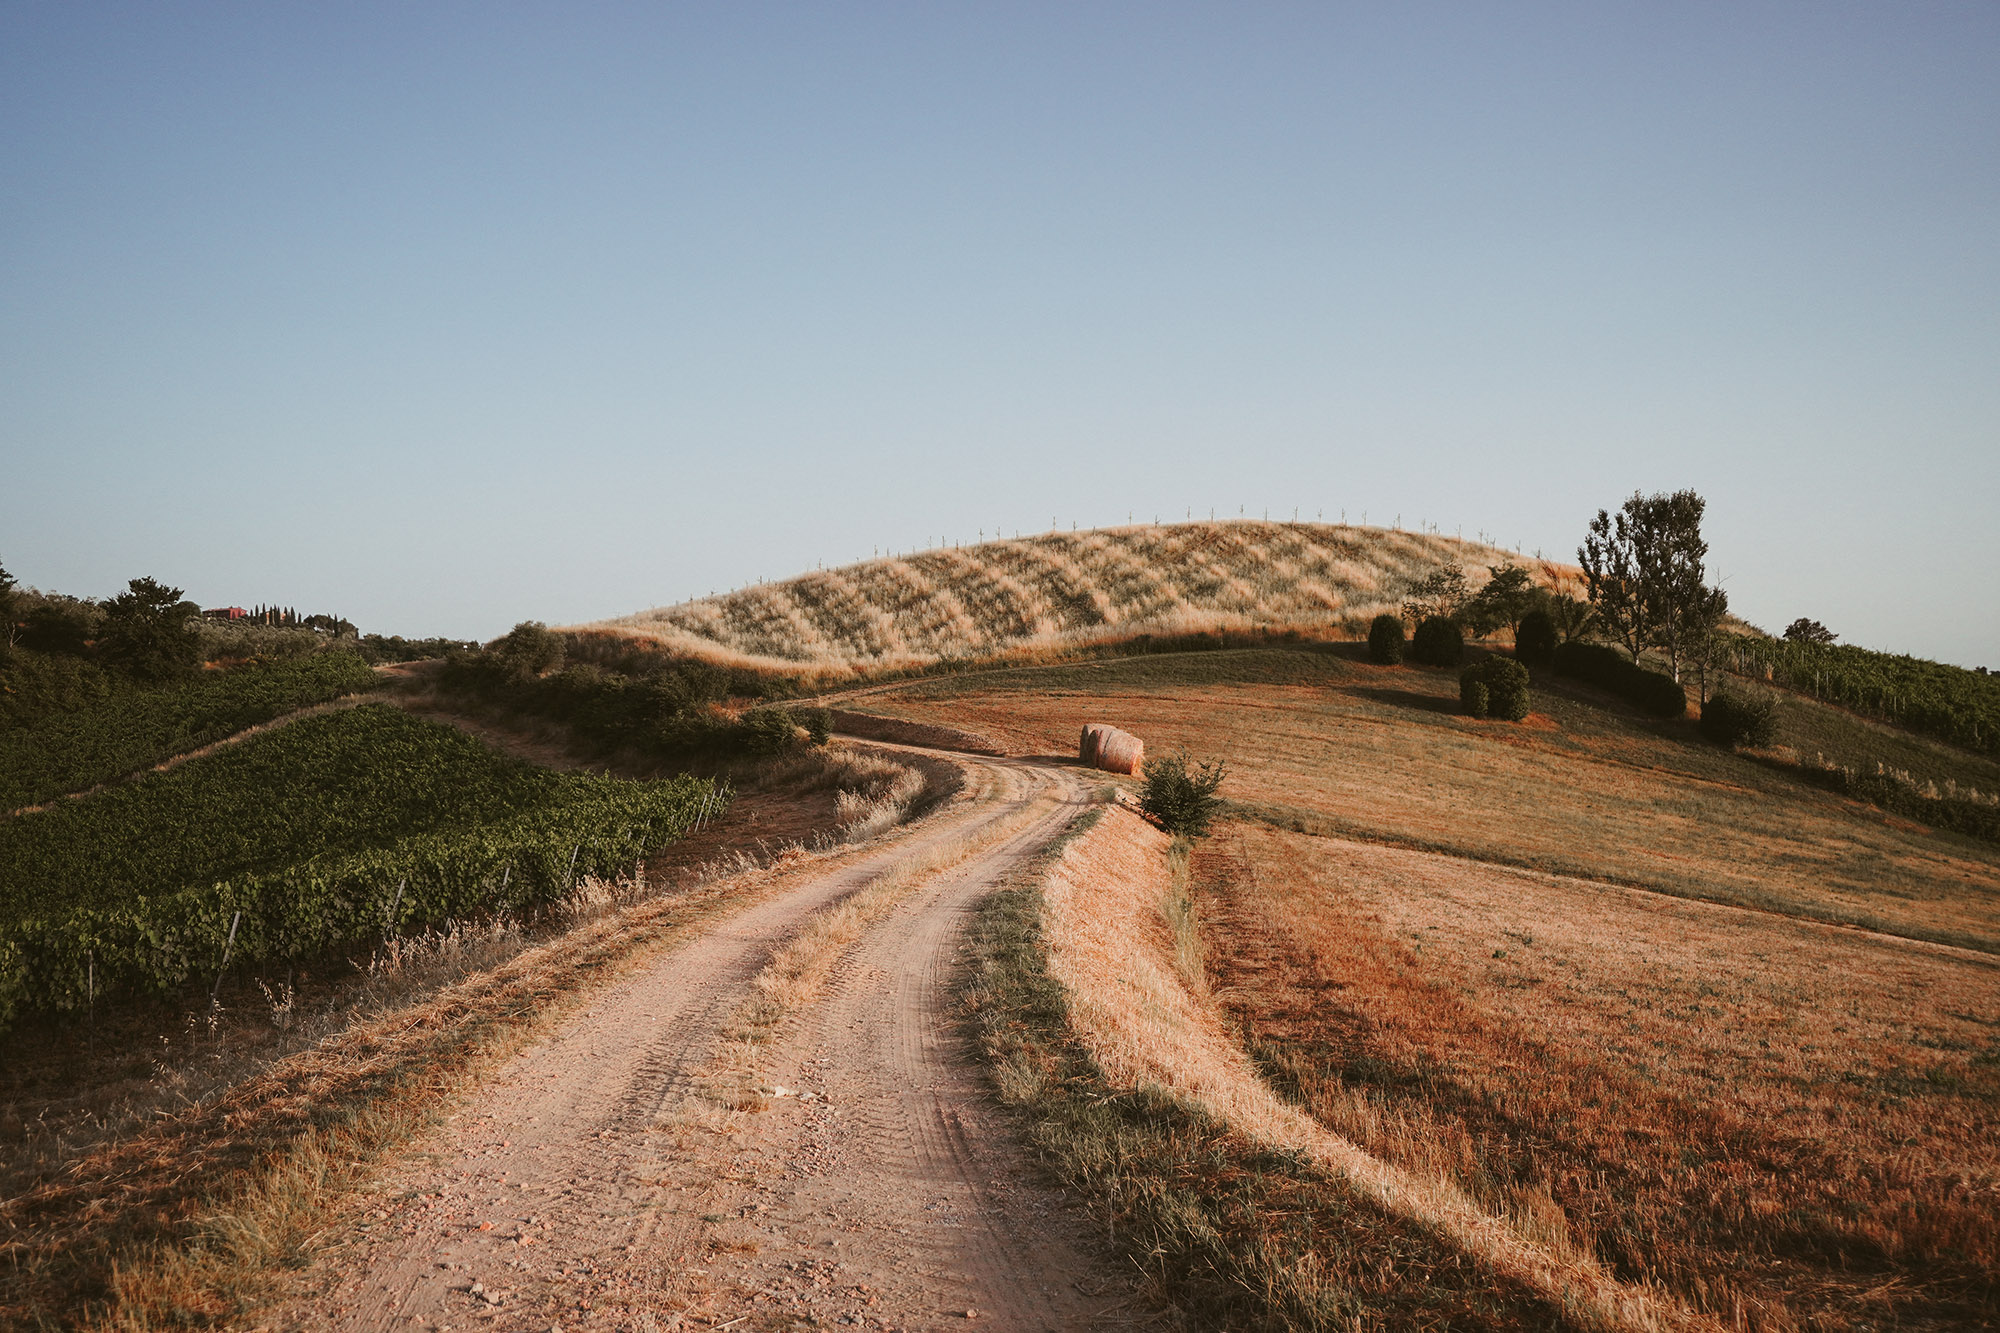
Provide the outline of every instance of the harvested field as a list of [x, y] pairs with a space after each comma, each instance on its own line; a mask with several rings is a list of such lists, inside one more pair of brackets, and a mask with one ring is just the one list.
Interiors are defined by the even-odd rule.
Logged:
[[1455, 672], [1373, 666], [1344, 649], [1167, 655], [1055, 668], [1025, 668], [914, 682], [865, 697], [867, 711], [972, 729], [1019, 754], [1072, 755], [1079, 721], [1101, 720], [1134, 732], [1157, 754], [1178, 747], [1228, 760], [1232, 776], [1224, 791], [1242, 811], [1279, 826], [1401, 845], [2000, 951], [2000, 857], [1990, 845], [1932, 831], [1847, 799], [1807, 788], [1785, 774], [1689, 739], [1690, 728], [1639, 718], [1575, 687], [1536, 688], [1530, 719], [1522, 724], [1476, 721], [1458, 713]]
[[1238, 521], [1139, 526], [1041, 535], [865, 562], [575, 628], [648, 641], [695, 658], [786, 673], [838, 677], [1032, 649], [1058, 649], [1135, 636], [1254, 629], [1359, 630], [1374, 613], [1397, 609], [1406, 586], [1446, 561], [1462, 563], [1477, 586], [1490, 566], [1513, 562], [1533, 567], [1546, 582], [1563, 578], [1569, 567], [1530, 560], [1504, 549], [1442, 536], [1349, 525]]
[[1978, 1326], [2000, 1312], [2000, 962], [1977, 954], [1428, 854], [1237, 824], [1195, 858], [1212, 977], [1268, 1079], [1327, 1127], [1414, 1174], [1447, 1178], [1491, 1208], [1540, 1215], [1626, 1279], [1657, 1284], [1716, 1315], [1760, 1327]]
[[[1764, 760], [1696, 742], [1690, 724], [1650, 721], [1582, 688], [1539, 682], [1526, 724], [1476, 722], [1456, 712], [1455, 673], [1372, 666], [1341, 647], [1150, 657], [986, 672], [871, 690], [862, 707], [915, 721], [948, 718], [1022, 754], [1063, 755], [1086, 718], [1130, 729], [1151, 747], [1226, 758], [1232, 818], [1192, 856], [1192, 894], [1176, 901], [1171, 856], [1155, 845], [1150, 868], [1105, 860], [1048, 887], [1047, 944], [1077, 1027], [1112, 1087], [1172, 1089], [1258, 1141], [1299, 1152], [1323, 1172], [1328, 1205], [1377, 1207], [1432, 1227], [1503, 1291], [1595, 1290], [1603, 1325], [1697, 1324], [1748, 1329], [1988, 1328], [2000, 1313], [2000, 849], [1811, 789]], [[1314, 1296], [1393, 1325], [1397, 1291], [1336, 1278]], [[1976, 781], [1981, 760], [1912, 738], [1915, 756]], [[1368, 1268], [1374, 1240], [1320, 1246], [1351, 1273]], [[1836, 743], [1863, 723], [1794, 701]], [[1450, 1325], [1500, 1328], [1515, 1316], [1460, 1307]], [[1191, 1166], [1188, 1190], [1222, 1189]], [[1113, 884], [1147, 881], [1115, 903]]]

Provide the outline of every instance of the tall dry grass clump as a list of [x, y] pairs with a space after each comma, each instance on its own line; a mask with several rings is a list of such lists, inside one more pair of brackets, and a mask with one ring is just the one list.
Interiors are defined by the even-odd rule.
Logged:
[[1115, 528], [1034, 536], [866, 562], [575, 628], [656, 642], [670, 651], [735, 666], [828, 677], [914, 667], [1023, 649], [1080, 647], [1134, 636], [1260, 629], [1360, 632], [1375, 614], [1398, 611], [1405, 588], [1443, 563], [1458, 562], [1480, 582], [1486, 567], [1509, 562], [1529, 565], [1545, 583], [1569, 572], [1493, 546], [1438, 535], [1346, 525], [1237, 521]]

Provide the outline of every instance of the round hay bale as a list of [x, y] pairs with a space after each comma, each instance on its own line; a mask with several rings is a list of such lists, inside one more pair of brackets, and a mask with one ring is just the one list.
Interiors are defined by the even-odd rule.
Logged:
[[1144, 761], [1144, 743], [1137, 737], [1116, 728], [1107, 728], [1100, 737], [1097, 749], [1096, 766], [1106, 771], [1127, 774], [1139, 774]]
[[1081, 763], [1096, 766], [1099, 746], [1104, 732], [1107, 728], [1102, 724], [1085, 724], [1081, 731], [1078, 756]]

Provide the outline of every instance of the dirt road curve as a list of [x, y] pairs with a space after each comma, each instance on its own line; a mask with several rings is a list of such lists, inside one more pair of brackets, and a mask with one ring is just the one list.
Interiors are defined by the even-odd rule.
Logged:
[[[1090, 1229], [1059, 1195], [1040, 1186], [983, 1097], [950, 1023], [948, 981], [967, 914], [983, 893], [1032, 859], [1083, 807], [1083, 788], [1071, 774], [1001, 760], [971, 760], [968, 796], [877, 852], [760, 902], [609, 990], [552, 1038], [508, 1063], [438, 1135], [379, 1179], [371, 1212], [305, 1277], [300, 1296], [270, 1326], [312, 1330], [860, 1327], [870, 1329], [1131, 1327], [1146, 1322], [1131, 1286], [1083, 1246]], [[860, 892], [899, 863], [966, 838], [986, 844], [958, 863], [914, 882], [844, 955], [817, 997], [801, 1005], [753, 1055], [755, 1097], [742, 1098], [741, 1048], [725, 1037], [760, 971], [816, 910]]]

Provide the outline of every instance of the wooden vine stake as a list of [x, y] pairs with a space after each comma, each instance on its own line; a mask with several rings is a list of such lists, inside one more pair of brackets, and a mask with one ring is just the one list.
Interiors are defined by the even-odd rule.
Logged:
[[211, 1005], [215, 1004], [219, 996], [219, 989], [233, 951], [233, 945], [237, 934], [242, 913], [239, 908], [234, 914], [219, 972], [211, 993]]

